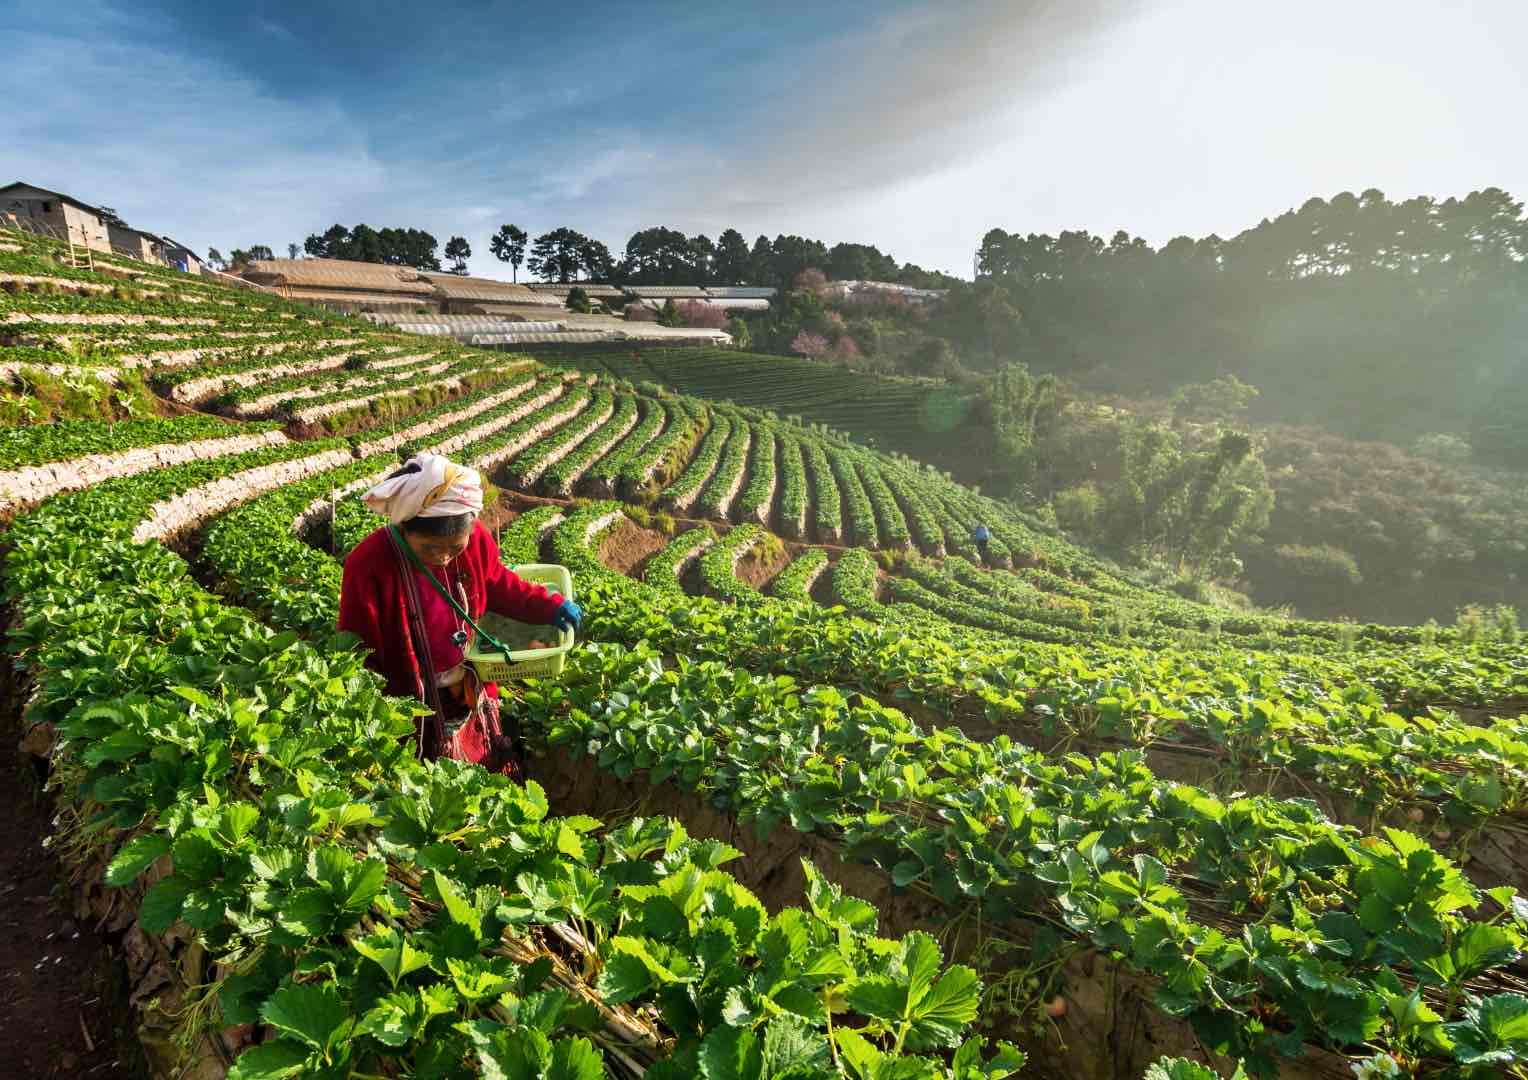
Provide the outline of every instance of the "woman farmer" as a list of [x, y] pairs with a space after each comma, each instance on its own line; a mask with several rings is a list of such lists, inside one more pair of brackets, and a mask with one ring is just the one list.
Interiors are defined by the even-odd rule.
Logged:
[[562, 630], [578, 627], [582, 613], [575, 603], [537, 584], [525, 582], [502, 564], [497, 543], [477, 518], [484, 504], [480, 474], [437, 454], [418, 454], [363, 496], [368, 506], [390, 522], [364, 539], [344, 561], [338, 629], [358, 635], [370, 650], [366, 664], [386, 679], [389, 693], [419, 699], [432, 710], [420, 723], [419, 752], [425, 758], [447, 757], [479, 763], [492, 771], [515, 774], [517, 749], [501, 727], [496, 685], [482, 683], [464, 657], [474, 632], [458, 608], [476, 621], [489, 611], [529, 624], [547, 624]]
[[979, 552], [981, 561], [984, 567], [991, 567], [990, 547], [991, 535], [987, 526], [983, 523], [978, 523], [973, 530], [972, 539]]

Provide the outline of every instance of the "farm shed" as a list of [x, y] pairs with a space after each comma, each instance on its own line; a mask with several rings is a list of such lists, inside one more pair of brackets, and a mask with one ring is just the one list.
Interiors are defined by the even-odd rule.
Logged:
[[721, 299], [758, 299], [769, 300], [777, 295], [778, 290], [773, 287], [733, 286], [707, 286], [705, 290], [709, 297]]
[[526, 286], [489, 279], [447, 274], [432, 274], [424, 278], [432, 285], [443, 312], [459, 314], [482, 314], [484, 304], [517, 304], [561, 308], [563, 298], [534, 291]]
[[108, 222], [115, 219], [115, 213], [82, 202], [66, 194], [36, 187], [18, 181], [0, 188], [0, 217], [16, 217], [24, 229], [29, 225], [42, 225], [62, 239], [68, 239], [91, 250], [109, 253], [112, 248]]
[[164, 241], [155, 234], [133, 228], [118, 220], [109, 220], [107, 224], [109, 241], [114, 252], [141, 261], [159, 263], [164, 263], [163, 255]]
[[476, 346], [521, 346], [535, 344], [593, 344], [614, 340], [609, 335], [597, 332], [575, 331], [556, 333], [514, 332], [510, 333], [485, 333], [472, 335], [467, 343]]
[[669, 286], [628, 286], [626, 292], [641, 299], [673, 300], [692, 299], [698, 300], [707, 298], [708, 294], [704, 287], [696, 285], [673, 285]]
[[436, 309], [437, 299], [432, 283], [410, 268], [355, 261], [323, 259], [274, 259], [254, 261], [241, 275], [246, 280], [273, 288], [285, 297], [348, 312], [388, 307], [398, 310]]
[[187, 273], [201, 275], [204, 271], [203, 260], [190, 248], [167, 236], [163, 236], [162, 259], [169, 266]]
[[731, 345], [732, 336], [724, 331], [704, 328], [680, 327], [665, 327], [654, 323], [626, 322], [619, 324], [619, 328], [613, 332], [619, 339], [631, 341], [661, 341], [677, 343], [692, 343], [722, 345]]
[[538, 293], [554, 295], [564, 300], [573, 288], [580, 288], [592, 299], [619, 299], [627, 295], [624, 289], [614, 285], [579, 282], [567, 284], [553, 283], [531, 283], [527, 287]]
[[770, 300], [765, 298], [735, 297], [711, 297], [697, 300], [687, 301], [728, 311], [767, 311], [771, 306]]
[[440, 315], [433, 316], [377, 315], [370, 317], [375, 321], [392, 327], [402, 332], [431, 336], [451, 337], [464, 342], [483, 334], [558, 334], [567, 327], [562, 321], [513, 321], [504, 317]]

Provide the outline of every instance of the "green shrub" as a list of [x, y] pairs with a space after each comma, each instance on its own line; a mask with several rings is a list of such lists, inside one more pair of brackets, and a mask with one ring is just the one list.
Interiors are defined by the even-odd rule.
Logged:
[[1329, 544], [1310, 545], [1287, 544], [1274, 547], [1272, 554], [1273, 564], [1279, 573], [1316, 585], [1355, 587], [1362, 583], [1363, 578], [1356, 559], [1347, 551]]
[[1471, 445], [1463, 438], [1455, 434], [1443, 432], [1435, 432], [1422, 435], [1416, 441], [1413, 448], [1415, 455], [1446, 464], [1460, 464], [1470, 461], [1473, 452]]
[[1085, 537], [1093, 535], [1102, 508], [1103, 500], [1096, 486], [1090, 481], [1066, 489], [1056, 494], [1051, 502], [1055, 520], [1062, 528]]

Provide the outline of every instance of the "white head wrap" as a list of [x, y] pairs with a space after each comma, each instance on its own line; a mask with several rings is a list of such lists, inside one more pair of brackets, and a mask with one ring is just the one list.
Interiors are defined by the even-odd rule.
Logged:
[[433, 517], [482, 512], [483, 492], [480, 475], [475, 469], [454, 463], [439, 454], [420, 453], [405, 464], [419, 466], [419, 470], [382, 481], [362, 496], [369, 508], [399, 525], [415, 517]]

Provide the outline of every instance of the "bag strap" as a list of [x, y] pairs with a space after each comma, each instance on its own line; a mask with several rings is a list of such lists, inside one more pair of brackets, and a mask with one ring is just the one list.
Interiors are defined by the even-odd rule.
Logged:
[[427, 738], [421, 727], [418, 751], [421, 758], [435, 757], [444, 745], [446, 722], [443, 702], [435, 680], [434, 663], [422, 617], [422, 609], [413, 575], [408, 572], [408, 565], [403, 553], [408, 548], [398, 549], [398, 538], [394, 537], [394, 544], [403, 586], [408, 627], [418, 659], [423, 669], [419, 681], [424, 694], [425, 702], [432, 710], [430, 718], [432, 730]]
[[388, 525], [395, 544], [413, 566], [423, 572], [433, 589], [445, 600], [455, 613], [469, 625], [479, 637], [495, 651], [507, 654], [512, 650], [481, 628], [478, 624], [450, 593], [422, 563], [395, 525]]

